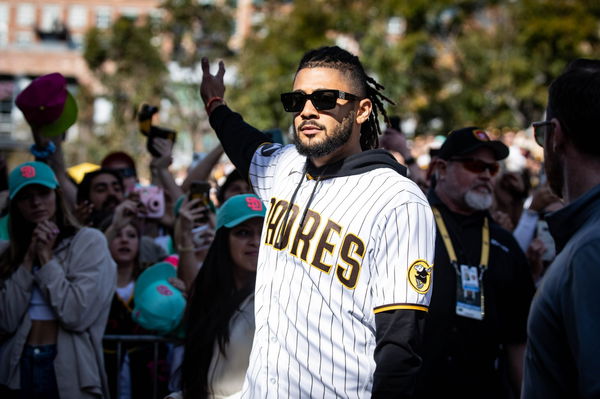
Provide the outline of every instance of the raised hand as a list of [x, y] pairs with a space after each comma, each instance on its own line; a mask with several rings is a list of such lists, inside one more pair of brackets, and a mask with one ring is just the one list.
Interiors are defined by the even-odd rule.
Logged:
[[129, 224], [142, 212], [143, 212], [142, 205], [140, 202], [134, 199], [128, 198], [119, 204], [115, 209], [113, 220], [113, 225], [118, 229], [119, 229]]
[[209, 208], [205, 206], [198, 206], [202, 200], [196, 199], [189, 201], [186, 197], [180, 208], [178, 217], [179, 221], [179, 227], [182, 234], [189, 233], [193, 228], [199, 226], [197, 225], [208, 223]]
[[87, 200], [79, 203], [75, 206], [75, 215], [78, 221], [83, 225], [89, 225], [91, 217], [94, 207], [91, 202]]
[[216, 75], [211, 75], [209, 61], [206, 57], [203, 57], [201, 63], [203, 75], [200, 87], [200, 94], [206, 106], [209, 101], [214, 98], [224, 98], [225, 88], [223, 77], [225, 73], [225, 67], [223, 61], [219, 61], [219, 67]]
[[152, 167], [161, 168], [168, 168], [171, 164], [173, 159], [172, 154], [173, 142], [170, 140], [157, 137], [153, 139], [153, 143], [154, 149], [161, 155], [157, 157], [152, 156], [151, 165]]

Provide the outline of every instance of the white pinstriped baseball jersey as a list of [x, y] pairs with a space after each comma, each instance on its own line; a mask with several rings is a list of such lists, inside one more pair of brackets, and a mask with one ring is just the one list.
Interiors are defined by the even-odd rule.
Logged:
[[[418, 186], [391, 168], [381, 167], [367, 172], [317, 180], [303, 174], [306, 157], [299, 155], [293, 145], [283, 147], [277, 144], [269, 144], [258, 149], [253, 158], [249, 173], [254, 190], [269, 207], [262, 234], [256, 281], [256, 330], [242, 397], [263, 398], [295, 398], [370, 397], [375, 367], [373, 355], [375, 347], [375, 312], [384, 310], [403, 309], [427, 310], [430, 298], [431, 266], [434, 254], [435, 226], [428, 202]], [[287, 227], [283, 236], [280, 230], [286, 219]], [[305, 212], [303, 228], [298, 228]], [[293, 206], [286, 212], [293, 196]]]

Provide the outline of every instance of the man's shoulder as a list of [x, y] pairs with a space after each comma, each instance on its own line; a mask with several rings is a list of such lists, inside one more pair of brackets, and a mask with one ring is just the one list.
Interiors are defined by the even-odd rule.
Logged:
[[299, 154], [294, 145], [290, 144], [288, 145], [284, 145], [276, 143], [264, 143], [257, 148], [253, 157], [252, 164], [259, 167], [270, 166], [293, 168], [303, 167], [306, 161], [306, 157]]
[[297, 151], [294, 145], [290, 144], [286, 145], [275, 143], [268, 142], [260, 145], [256, 150], [256, 154], [263, 157], [270, 157], [276, 155], [295, 155], [300, 156]]
[[368, 175], [370, 183], [369, 189], [388, 193], [392, 193], [396, 203], [398, 202], [403, 203], [416, 201], [419, 202], [429, 203], [424, 193], [414, 181], [398, 173], [398, 172], [391, 168], [381, 167], [356, 176], [363, 177]]

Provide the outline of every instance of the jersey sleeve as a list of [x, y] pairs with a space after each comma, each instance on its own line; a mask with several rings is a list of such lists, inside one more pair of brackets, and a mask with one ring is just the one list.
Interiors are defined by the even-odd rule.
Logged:
[[259, 147], [255, 152], [250, 164], [249, 171], [250, 182], [254, 191], [264, 202], [268, 202], [271, 197], [271, 192], [273, 187], [277, 172], [282, 170], [276, 166], [283, 161], [284, 155], [290, 147], [275, 143], [268, 143]]
[[433, 265], [436, 229], [431, 209], [426, 201], [408, 202], [393, 209], [387, 215], [383, 216], [379, 229], [374, 238], [376, 247], [374, 253], [375, 276], [373, 281], [374, 303], [374, 313], [400, 309], [427, 311], [430, 302], [433, 276]]

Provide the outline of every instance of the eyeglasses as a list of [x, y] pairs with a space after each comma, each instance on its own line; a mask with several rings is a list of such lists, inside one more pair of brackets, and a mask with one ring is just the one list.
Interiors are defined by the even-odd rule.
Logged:
[[310, 94], [307, 94], [299, 91], [284, 93], [281, 94], [281, 101], [286, 112], [298, 112], [302, 111], [307, 100], [310, 100], [315, 108], [319, 111], [328, 110], [335, 108], [338, 99], [345, 99], [351, 101], [359, 99], [358, 96], [338, 90], [324, 89], [326, 90], [317, 90]]
[[542, 147], [544, 147], [544, 143], [545, 139], [547, 133], [552, 133], [554, 129], [554, 123], [551, 121], [539, 121], [532, 124], [534, 131], [535, 142]]
[[499, 162], [489, 163], [485, 162], [481, 160], [473, 158], [454, 158], [449, 160], [450, 161], [461, 162], [464, 168], [473, 173], [482, 173], [486, 170], [488, 170], [491, 176], [495, 176], [498, 172], [500, 168]]

